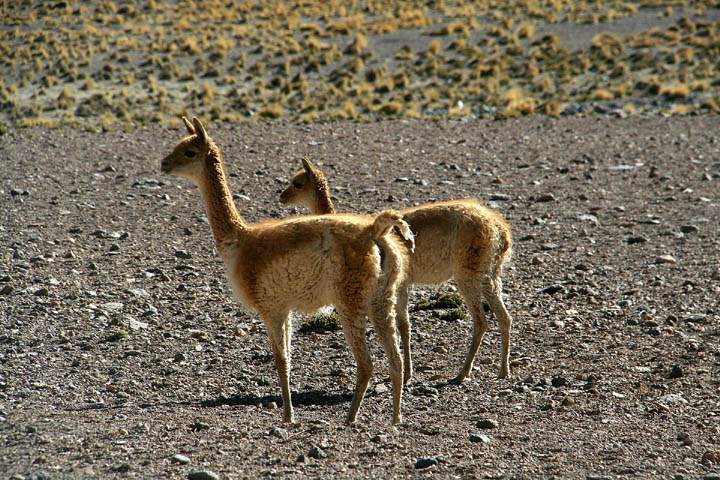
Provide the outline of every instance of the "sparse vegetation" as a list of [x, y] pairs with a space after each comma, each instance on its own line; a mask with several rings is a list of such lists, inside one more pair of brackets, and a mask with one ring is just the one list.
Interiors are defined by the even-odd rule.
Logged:
[[[437, 2], [427, 7], [405, 0], [396, 0], [364, 7], [314, 1], [304, 2], [294, 8], [262, 1], [254, 8], [232, 3], [216, 9], [212, 1], [184, 14], [171, 2], [153, 0], [142, 7], [114, 3], [91, 4], [59, 3], [57, 8], [31, 8], [23, 2], [12, 8], [12, 27], [0, 32], [0, 57], [9, 70], [2, 95], [4, 103], [0, 118], [8, 124], [23, 125], [41, 122], [39, 112], [53, 123], [107, 124], [108, 111], [118, 123], [134, 123], [139, 118], [170, 119], [166, 112], [192, 108], [198, 115], [244, 121], [284, 119], [310, 121], [493, 116], [503, 118], [538, 113], [555, 116], [573, 110], [563, 106], [573, 102], [628, 102], [631, 96], [637, 110], [649, 108], [660, 99], [669, 110], [670, 102], [711, 106], [720, 93], [717, 66], [720, 62], [718, 22], [703, 18], [715, 3], [704, 1], [666, 6], [671, 25], [618, 35], [608, 22], [639, 14], [658, 2], [523, 2]], [[609, 24], [585, 44], [569, 45], [574, 39], [552, 32], [554, 22]], [[125, 87], [131, 109], [89, 110], [77, 107], [97, 95], [110, 97]], [[239, 85], [244, 91], [243, 107], [238, 109], [232, 93]], [[386, 42], [382, 37], [400, 31], [407, 42]], [[523, 93], [508, 99], [508, 89]], [[229, 20], [240, 16], [245, 20], [240, 25]], [[348, 104], [348, 96], [361, 97]], [[148, 21], [160, 27], [150, 30]]]
[[314, 316], [299, 327], [298, 332], [303, 334], [314, 333], [319, 333], [319, 334], [339, 331], [341, 328], [338, 317], [334, 310], [332, 313], [328, 314], [321, 313]]
[[432, 310], [455, 309], [462, 307], [464, 305], [462, 296], [454, 292], [450, 292], [441, 295], [433, 299], [426, 299], [419, 301], [416, 305], [415, 309], [419, 311], [422, 310]]

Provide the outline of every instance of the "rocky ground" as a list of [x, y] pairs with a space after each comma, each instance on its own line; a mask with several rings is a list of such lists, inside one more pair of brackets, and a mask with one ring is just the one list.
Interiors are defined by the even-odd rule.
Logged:
[[[304, 154], [326, 169], [340, 209], [368, 211], [441, 199], [478, 196], [504, 212], [515, 232], [515, 255], [505, 274], [506, 297], [515, 321], [511, 345], [512, 379], [497, 380], [498, 330], [493, 318], [472, 378], [461, 386], [447, 384], [459, 369], [472, 327], [467, 319], [441, 320], [442, 311], [413, 312], [417, 380], [405, 390], [402, 426], [390, 428], [390, 396], [385, 357], [370, 333], [377, 371], [355, 427], [343, 426], [354, 381], [354, 364], [340, 333], [297, 333], [305, 318], [296, 318], [291, 381], [299, 426], [282, 425], [279, 392], [265, 331], [254, 314], [242, 312], [226, 284], [196, 190], [183, 180], [160, 176], [157, 162], [183, 134], [182, 130], [155, 129], [94, 133], [70, 129], [13, 129], [0, 137], [0, 215], [0, 470], [6, 478], [133, 478], [382, 477], [425, 476], [500, 478], [720, 478], [719, 220], [720, 145], [718, 117], [589, 117], [532, 117], [508, 121], [339, 123], [326, 125], [208, 125], [209, 132], [223, 148], [238, 209], [250, 221], [293, 213], [279, 205], [276, 196]], [[412, 305], [453, 289], [452, 284], [414, 289]]]

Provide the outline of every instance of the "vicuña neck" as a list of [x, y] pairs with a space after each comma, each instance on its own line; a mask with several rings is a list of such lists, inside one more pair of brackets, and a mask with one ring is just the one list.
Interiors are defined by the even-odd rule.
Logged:
[[315, 214], [328, 214], [335, 213], [334, 205], [331, 198], [328, 184], [326, 178], [317, 179], [315, 187], [316, 191], [315, 200]]
[[246, 228], [244, 221], [237, 211], [230, 193], [225, 176], [221, 152], [217, 146], [211, 143], [206, 161], [204, 178], [200, 179], [198, 185], [204, 201], [208, 218], [215, 241], [219, 245], [234, 240], [236, 234]]

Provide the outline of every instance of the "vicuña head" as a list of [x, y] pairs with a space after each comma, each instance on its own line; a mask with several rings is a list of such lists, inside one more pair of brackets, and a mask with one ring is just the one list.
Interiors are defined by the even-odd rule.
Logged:
[[290, 311], [312, 312], [325, 305], [334, 305], [340, 317], [346, 339], [359, 366], [355, 393], [347, 421], [354, 422], [371, 377], [373, 368], [365, 338], [365, 316], [369, 315], [389, 359], [393, 391], [393, 423], [400, 423], [403, 365], [396, 340], [395, 309], [398, 288], [406, 273], [406, 254], [402, 240], [388, 233], [396, 226], [410, 241], [413, 235], [399, 213], [387, 210], [376, 216], [350, 214], [296, 217], [246, 224], [236, 209], [225, 177], [221, 152], [196, 117], [191, 122], [183, 118], [188, 134], [161, 163], [162, 172], [189, 178], [198, 185], [218, 249], [225, 265], [226, 275], [239, 299], [249, 308], [256, 310], [266, 327], [274, 356], [282, 391], [284, 421], [293, 422], [293, 415], [289, 379], [291, 334]]
[[192, 123], [185, 117], [181, 117], [188, 131], [189, 135], [184, 138], [177, 144], [172, 153], [165, 157], [161, 162], [161, 172], [169, 174], [184, 177], [195, 180], [202, 176], [206, 158], [210, 148], [210, 140], [202, 124], [198, 118], [193, 117]]
[[314, 213], [334, 213], [335, 211], [330, 194], [327, 178], [323, 172], [312, 164], [309, 159], [303, 157], [302, 162], [303, 169], [296, 172], [291, 179], [290, 185], [281, 193], [280, 200], [283, 204], [290, 205], [304, 206]]

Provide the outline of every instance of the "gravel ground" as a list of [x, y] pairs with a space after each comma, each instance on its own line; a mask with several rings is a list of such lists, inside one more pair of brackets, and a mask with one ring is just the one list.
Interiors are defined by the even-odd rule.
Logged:
[[[719, 223], [720, 117], [632, 117], [625, 119], [594, 116], [561, 118], [531, 117], [508, 121], [340, 123], [321, 125], [206, 125], [223, 149], [238, 209], [250, 221], [293, 213], [279, 204], [276, 197], [304, 154], [326, 169], [340, 210], [368, 211], [441, 199], [478, 196], [500, 209], [512, 225], [516, 241], [514, 258], [505, 274], [506, 296], [515, 321], [511, 345], [512, 379], [496, 380], [499, 338], [493, 318], [471, 380], [460, 386], [447, 384], [461, 364], [472, 325], [466, 320], [439, 320], [440, 311], [413, 312], [416, 379], [405, 391], [402, 426], [390, 428], [390, 392], [385, 358], [373, 337], [371, 343], [377, 369], [356, 426], [343, 426], [356, 369], [340, 332], [295, 334], [291, 380], [299, 426], [282, 425], [279, 391], [265, 331], [254, 314], [243, 312], [230, 295], [196, 189], [183, 180], [160, 176], [157, 163], [184, 133], [180, 130], [153, 129], [97, 133], [68, 129], [14, 129], [0, 137], [0, 183], [0, 470], [5, 478], [121, 478], [394, 477], [417, 476], [501, 478], [718, 478], [720, 474]], [[453, 289], [450, 285], [414, 288], [411, 305]]]

